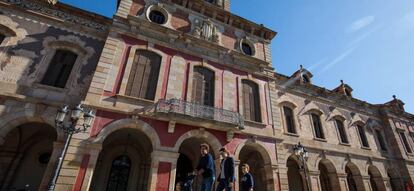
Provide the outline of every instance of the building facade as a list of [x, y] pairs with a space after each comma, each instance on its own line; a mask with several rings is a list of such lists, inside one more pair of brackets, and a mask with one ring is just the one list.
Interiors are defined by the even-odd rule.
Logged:
[[[58, 178], [56, 190], [93, 190], [141, 190], [174, 191], [176, 183], [195, 168], [199, 159], [199, 144], [209, 144], [218, 169], [220, 159], [218, 150], [225, 146], [236, 160], [236, 176], [240, 176], [239, 164], [250, 164], [255, 181], [255, 190], [262, 191], [284, 190], [341, 191], [411, 190], [414, 176], [414, 116], [404, 111], [404, 103], [395, 97], [390, 102], [379, 105], [371, 104], [352, 97], [352, 88], [343, 82], [333, 91], [312, 84], [312, 73], [302, 67], [290, 76], [279, 74], [272, 68], [270, 44], [277, 32], [230, 13], [230, 0], [119, 0], [115, 16], [110, 19], [59, 3], [52, 5], [43, 0], [0, 0], [0, 190], [14, 190], [26, 188], [33, 190], [47, 190], [66, 136], [62, 130], [55, 128], [54, 119], [58, 108], [66, 104], [72, 106], [80, 103], [95, 113], [94, 125], [85, 132], [76, 134], [72, 138]], [[307, 148], [309, 156], [304, 166], [294, 153], [293, 146], [299, 142]], [[234, 189], [238, 190], [238, 177]]]

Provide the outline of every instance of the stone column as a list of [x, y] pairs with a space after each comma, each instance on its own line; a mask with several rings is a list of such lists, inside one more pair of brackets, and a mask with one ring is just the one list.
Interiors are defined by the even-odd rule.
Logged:
[[[370, 180], [370, 176], [360, 176], [362, 177], [363, 185], [364, 187], [360, 190], [367, 191], [372, 191], [371, 186]], [[360, 189], [359, 186], [358, 189]], [[356, 180], [357, 182], [357, 179]], [[358, 184], [357, 185], [358, 187]]]
[[176, 170], [177, 160], [180, 154], [174, 151], [170, 151], [154, 150], [152, 154], [152, 158], [148, 183], [148, 190], [167, 191], [174, 191], [175, 186]]
[[99, 155], [102, 149], [102, 144], [94, 144], [88, 146], [88, 153], [90, 156], [89, 161], [86, 172], [84, 178], [81, 191], [85, 191], [89, 190], [90, 187], [92, 182], [93, 177], [93, 173], [95, 169], [96, 165], [98, 161]]
[[241, 177], [239, 177], [239, 174], [241, 170], [240, 161], [241, 160], [235, 160], [235, 177], [236, 179], [234, 185], [234, 190], [237, 191], [239, 190], [239, 185]]
[[281, 191], [289, 191], [288, 179], [288, 175], [287, 174], [288, 168], [285, 166], [279, 166], [278, 172], [279, 174], [279, 178]]
[[347, 175], [346, 173], [339, 173], [337, 174], [339, 181], [339, 185], [340, 191], [348, 191]]
[[319, 171], [309, 171], [308, 174], [308, 180], [311, 191], [321, 191], [320, 181], [319, 177], [320, 173]]

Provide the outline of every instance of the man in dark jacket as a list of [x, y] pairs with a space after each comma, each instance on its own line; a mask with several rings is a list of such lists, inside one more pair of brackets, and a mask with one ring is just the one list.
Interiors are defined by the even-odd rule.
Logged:
[[216, 191], [224, 191], [222, 190], [228, 191], [232, 191], [233, 185], [235, 178], [234, 174], [235, 170], [235, 166], [234, 159], [229, 155], [229, 151], [225, 148], [221, 148], [220, 150], [220, 154], [222, 158], [220, 166], [221, 171], [219, 175], [217, 181], [218, 179], [219, 184]]
[[214, 182], [215, 176], [215, 169], [213, 157], [209, 153], [209, 145], [205, 144], [201, 144], [200, 146], [201, 156], [199, 163], [196, 169], [197, 169], [198, 175], [202, 175], [203, 180], [202, 181], [201, 186], [201, 190], [199, 191], [210, 191], [212, 190], [212, 186]]
[[250, 169], [248, 164], [244, 164], [241, 166], [243, 175], [240, 181], [240, 191], [253, 191], [254, 183], [253, 177], [249, 172]]

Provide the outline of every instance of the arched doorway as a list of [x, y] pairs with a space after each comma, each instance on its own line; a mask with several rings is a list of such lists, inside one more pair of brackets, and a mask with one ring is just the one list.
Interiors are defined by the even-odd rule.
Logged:
[[[268, 190], [273, 190], [273, 183], [272, 170], [271, 163], [269, 155], [265, 149], [261, 145], [257, 144], [247, 144], [242, 147], [239, 153], [240, 164], [248, 164], [250, 168], [250, 172], [252, 175], [255, 183], [254, 186], [254, 190], [259, 190], [263, 191]], [[238, 177], [242, 177], [242, 172], [240, 169]]]
[[391, 169], [390, 168], [387, 172], [388, 178], [389, 178], [390, 186], [392, 191], [396, 191], [403, 190], [402, 182], [400, 178], [399, 177], [399, 176], [395, 170]]
[[[200, 150], [200, 144], [207, 143], [210, 147], [210, 153], [215, 161], [216, 167], [216, 174], [218, 171], [219, 158], [216, 154], [220, 148], [215, 148], [204, 138], [192, 137], [187, 139], [182, 142], [179, 148], [179, 157], [177, 161], [176, 176], [176, 184], [185, 181], [187, 177], [188, 173], [193, 172], [196, 168], [200, 159], [201, 155]], [[193, 190], [198, 190], [200, 185], [200, 180], [193, 180]]]
[[288, 172], [287, 170], [288, 179], [289, 191], [306, 191], [307, 189], [303, 169], [299, 163], [295, 158], [291, 157], [289, 157], [287, 161], [287, 166]]
[[325, 159], [324, 159], [319, 162], [320, 180], [321, 186], [321, 190], [323, 191], [340, 190], [339, 181], [336, 171], [335, 167], [329, 160]]
[[111, 133], [103, 142], [103, 148], [98, 158], [93, 177], [91, 187], [91, 191], [118, 191], [147, 190], [151, 163], [151, 154], [153, 150], [153, 147], [147, 135], [136, 129], [124, 128]]
[[362, 177], [358, 168], [355, 164], [349, 162], [346, 166], [345, 169], [345, 171], [347, 175], [347, 182], [349, 191], [365, 191], [364, 185], [363, 182]]
[[54, 128], [48, 124], [40, 123], [26, 123], [15, 128], [7, 134], [4, 144], [0, 148], [0, 184], [1, 190], [7, 190], [22, 189], [26, 188], [30, 190], [37, 190], [39, 189], [53, 150], [53, 143], [57, 138], [57, 134]]
[[384, 182], [381, 174], [377, 167], [376, 167], [372, 165], [368, 167], [368, 173], [370, 177], [370, 182], [372, 190], [373, 191], [384, 191], [386, 190]]

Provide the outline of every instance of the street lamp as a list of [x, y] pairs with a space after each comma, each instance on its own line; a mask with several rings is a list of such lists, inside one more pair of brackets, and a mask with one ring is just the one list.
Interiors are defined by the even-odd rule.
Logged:
[[[64, 105], [62, 108], [58, 109], [55, 120], [55, 126], [60, 129], [64, 131], [67, 136], [66, 138], [64, 147], [60, 156], [58, 160], [58, 163], [52, 179], [49, 186], [48, 191], [55, 191], [56, 182], [60, 172], [63, 162], [65, 156], [71, 139], [72, 135], [80, 132], [84, 132], [91, 126], [94, 116], [92, 111], [86, 112], [80, 103], [75, 108], [70, 111], [69, 110], [67, 105]], [[78, 126], [78, 120], [83, 117], [83, 124]], [[70, 113], [70, 119], [65, 120], [69, 114]]]
[[304, 146], [299, 142], [298, 144], [293, 146], [293, 149], [295, 154], [300, 160], [302, 164], [301, 164], [304, 171], [305, 180], [306, 186], [308, 191], [311, 191], [308, 182], [307, 171], [306, 166], [306, 162], [308, 158], [308, 152]]

